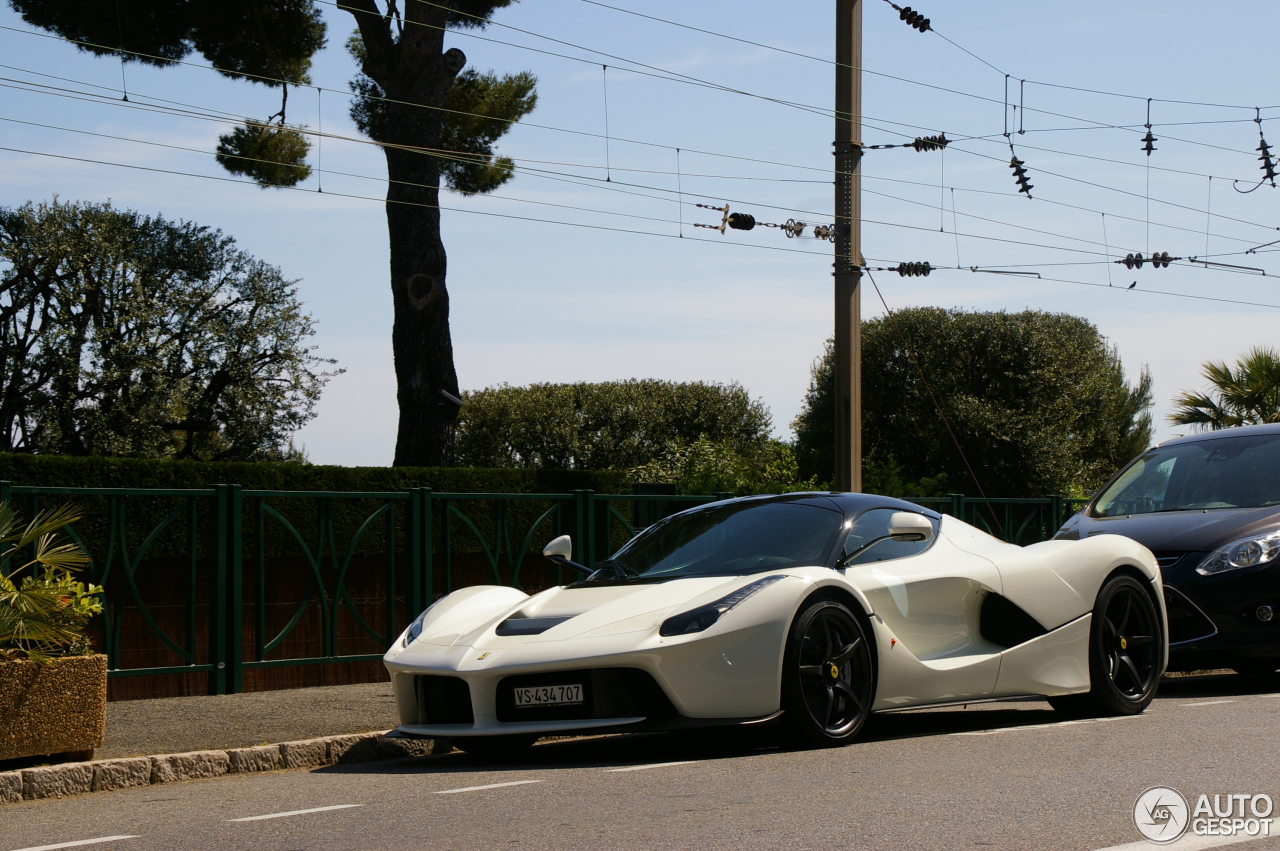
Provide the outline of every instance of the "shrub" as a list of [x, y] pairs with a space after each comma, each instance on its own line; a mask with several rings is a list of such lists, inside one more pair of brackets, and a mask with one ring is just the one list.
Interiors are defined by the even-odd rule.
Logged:
[[[100, 586], [88, 586], [74, 579], [73, 571], [87, 564], [88, 558], [76, 545], [62, 542], [59, 529], [78, 519], [76, 513], [67, 507], [41, 513], [24, 528], [8, 501], [0, 505], [0, 563], [8, 566], [0, 571], [0, 660], [25, 659], [40, 662], [59, 656], [89, 655], [92, 651], [86, 633], [89, 618], [102, 611]], [[31, 560], [13, 567], [27, 549], [31, 551]]]

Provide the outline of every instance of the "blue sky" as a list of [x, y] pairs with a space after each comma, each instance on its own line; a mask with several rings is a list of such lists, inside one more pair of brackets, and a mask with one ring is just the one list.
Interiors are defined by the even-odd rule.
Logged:
[[[489, 30], [448, 35], [475, 68], [536, 73], [540, 105], [498, 145], [523, 168], [493, 197], [444, 199], [453, 335], [460, 383], [469, 390], [497, 384], [648, 377], [739, 382], [771, 407], [777, 434], [786, 436], [832, 321], [829, 244], [762, 229], [725, 235], [691, 227], [719, 216], [691, 205], [725, 203], [767, 222], [830, 222], [834, 3], [611, 1], [613, 5], [754, 42], [757, 46], [654, 22], [579, 0], [528, 0], [498, 15]], [[1200, 385], [1199, 364], [1275, 343], [1280, 296], [1273, 277], [1181, 265], [1131, 271], [1104, 261], [1133, 251], [1165, 251], [1280, 272], [1270, 253], [1244, 251], [1280, 237], [1280, 190], [1234, 191], [1258, 182], [1256, 105], [1271, 143], [1280, 144], [1277, 56], [1251, 33], [1274, 22], [1274, 2], [1133, 2], [920, 4], [937, 31], [984, 60], [906, 26], [883, 0], [865, 0], [864, 144], [888, 144], [942, 131], [957, 142], [943, 154], [870, 150], [864, 161], [863, 252], [874, 266], [926, 260], [941, 268], [926, 279], [875, 275], [890, 309], [923, 304], [986, 310], [1044, 309], [1087, 317], [1116, 345], [1131, 376], [1147, 364], [1155, 378], [1157, 438], [1176, 433], [1165, 422], [1175, 392]], [[382, 465], [391, 461], [395, 429], [382, 154], [370, 144], [326, 138], [311, 160], [327, 171], [294, 192], [0, 150], [0, 206], [58, 197], [99, 201], [219, 227], [253, 255], [284, 268], [319, 323], [316, 346], [347, 369], [327, 389], [316, 419], [297, 436], [316, 463]], [[0, 20], [0, 147], [225, 178], [210, 153], [232, 123], [148, 108], [163, 99], [197, 107], [200, 114], [265, 117], [278, 109], [277, 93], [196, 67], [125, 69], [132, 109], [116, 99], [63, 98], [29, 83], [106, 94], [121, 84], [121, 65], [36, 35], [6, 6]], [[318, 57], [312, 79], [327, 91], [293, 90], [289, 120], [355, 138], [343, 93], [355, 69], [341, 46], [353, 26], [349, 14], [323, 3], [330, 44]], [[1017, 195], [1009, 169], [1006, 113], [1015, 148], [1031, 173], [1033, 200]], [[746, 93], [641, 76], [636, 62]], [[1149, 159], [1140, 149], [1148, 97], [1157, 150]], [[969, 272], [972, 266], [1038, 272], [1041, 278]], [[881, 315], [881, 301], [866, 287], [864, 316]], [[606, 77], [610, 142], [604, 141]]]

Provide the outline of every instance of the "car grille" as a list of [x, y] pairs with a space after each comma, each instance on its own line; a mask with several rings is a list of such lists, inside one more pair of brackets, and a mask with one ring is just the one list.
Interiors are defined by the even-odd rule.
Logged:
[[1165, 568], [1170, 567], [1177, 563], [1185, 554], [1181, 552], [1173, 553], [1163, 553], [1155, 553], [1156, 559], [1160, 567]]
[[[497, 718], [501, 722], [578, 720], [629, 717], [662, 718], [676, 715], [675, 709], [652, 677], [645, 671], [626, 668], [600, 668], [575, 670], [506, 677], [499, 682], [496, 695]], [[584, 701], [579, 704], [556, 706], [516, 706], [515, 688], [565, 685], [582, 684]]]
[[431, 675], [417, 675], [415, 681], [419, 720], [420, 724], [474, 724], [474, 718], [469, 687], [465, 681], [456, 677]]
[[1193, 603], [1176, 589], [1166, 586], [1164, 591], [1169, 623], [1169, 639], [1171, 645], [1188, 642], [1213, 636], [1217, 633], [1216, 625]]

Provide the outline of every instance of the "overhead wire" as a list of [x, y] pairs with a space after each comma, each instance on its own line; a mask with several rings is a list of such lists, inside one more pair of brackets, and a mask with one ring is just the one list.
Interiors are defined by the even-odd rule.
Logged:
[[[1036, 229], [1018, 225], [987, 217], [970, 216], [969, 214], [965, 214], [966, 216], [986, 221], [990, 223], [1018, 228], [1029, 229], [1035, 231]], [[526, 173], [533, 172], [544, 171], [539, 176], [549, 179], [563, 179], [569, 177], [568, 175], [556, 175], [545, 173], [546, 170], [537, 170], [526, 167], [523, 169]], [[543, 202], [555, 206], [559, 206], [564, 208], [581, 210], [587, 212], [594, 212], [602, 214], [612, 214], [612, 211], [606, 211], [592, 210], [589, 208], [576, 207], [569, 205], [556, 205], [549, 202]], [[942, 208], [929, 204], [924, 204], [908, 199], [904, 199], [884, 193], [876, 193], [872, 190], [868, 190], [875, 194], [880, 194], [885, 197], [929, 207]], [[868, 220], [868, 223], [881, 225], [889, 227], [902, 227], [914, 229], [914, 226], [904, 225], [902, 223], [873, 221]], [[957, 228], [956, 233], [956, 238], [963, 235], [967, 238], [985, 240], [998, 239], [996, 238], [977, 234], [960, 234]], [[1047, 246], [1042, 244], [1028, 243], [1024, 243], [1034, 247], [1040, 247], [1055, 250], [1072, 250], [1059, 246]], [[369, 140], [361, 139], [357, 139], [350, 137], [335, 137], [364, 144], [380, 144]], [[775, 209], [781, 209], [792, 210], [795, 208], [775, 205], [763, 205], [756, 202], [734, 202], [737, 203], [756, 203], [757, 206], [762, 206], [771, 207]], [[669, 192], [669, 190], [653, 187], [648, 187], [640, 185], [634, 185], [640, 188], [644, 188], [653, 191]], [[448, 159], [445, 151], [436, 151], [432, 154], [438, 156]], [[112, 99], [109, 103], [113, 105], [124, 105]], [[357, 175], [350, 175], [350, 173], [341, 173], [351, 176], [368, 178], [367, 176]], [[1019, 244], [1018, 240], [1004, 240], [1002, 241]], [[737, 179], [732, 176], [722, 176], [726, 179]], [[146, 108], [140, 105], [130, 105], [136, 108]], [[579, 185], [591, 185], [581, 183], [578, 181], [566, 181], [579, 183]], [[634, 214], [619, 214], [625, 216], [634, 216]], [[635, 216], [639, 218], [653, 218], [651, 217]], [[1065, 237], [1074, 241], [1076, 238], [1070, 237]], [[1079, 240], [1087, 243], [1092, 241], [1088, 240]], [[1239, 239], [1235, 237], [1226, 237], [1229, 239]], [[572, 167], [578, 164], [567, 164]], [[807, 214], [813, 211], [802, 211]], [[224, 114], [227, 118], [232, 116]], [[649, 170], [637, 170], [640, 171], [651, 171]], [[523, 199], [511, 199], [514, 200], [525, 200]], [[178, 102], [169, 102], [173, 104]], [[312, 131], [303, 131], [307, 133]], [[572, 176], [576, 178], [581, 176]], [[379, 179], [377, 178], [370, 178], [368, 179]], [[1074, 205], [1065, 205], [1069, 207]], [[953, 210], [953, 216], [956, 214]], [[45, 76], [53, 76], [51, 75], [42, 75]], [[538, 202], [529, 202], [532, 203], [540, 203]], [[64, 80], [67, 78], [59, 78]]]
[[[829, 66], [846, 68], [880, 76], [891, 76], [870, 69], [860, 68], [836, 60], [755, 41], [628, 9], [595, 0], [578, 0], [586, 4], [692, 31], [821, 63]], [[1028, 79], [1023, 82], [1041, 86], [1067, 89], [1080, 92], [1146, 101], [1146, 95], [1132, 95]], [[1253, 110], [1255, 105], [1235, 105], [1162, 98], [1153, 98], [1155, 102], [1216, 108]], [[935, 34], [943, 38], [1000, 74], [1006, 73], [934, 29]], [[1261, 107], [1267, 109], [1280, 109], [1280, 105]], [[919, 83], [919, 81], [903, 80], [907, 82]]]
[[[835, 66], [850, 67], [836, 61], [762, 43], [736, 37], [629, 10], [592, 0], [579, 0], [589, 4], [679, 27], [684, 28], [751, 45]], [[1097, 129], [1123, 130], [1135, 133], [1139, 132], [1139, 126], [1120, 125], [1071, 116], [1061, 113], [1031, 107], [1032, 112], [1079, 121], [1090, 122]], [[1218, 104], [1204, 104], [1191, 101], [1154, 98], [1142, 98], [1138, 96], [1125, 96], [1137, 99], [1184, 105], [1211, 106], [1254, 111], [1259, 108], [1254, 106], [1229, 106]], [[1252, 152], [1215, 145], [1210, 143], [1165, 135], [1165, 139], [1182, 143], [1212, 148], [1245, 155], [1252, 157]], [[935, 29], [931, 27], [930, 31], [951, 44], [999, 73], [1010, 76], [989, 62]], [[913, 84], [939, 88], [923, 82], [862, 68], [862, 72]], [[968, 92], [943, 88], [946, 92], [985, 100], [994, 104], [1002, 101]], [[1161, 126], [1182, 126], [1191, 124], [1212, 123], [1218, 122], [1179, 122]], [[1021, 83], [1034, 82], [1039, 85], [1054, 86], [1052, 84], [1017, 78]], [[1280, 109], [1280, 106], [1268, 106], [1260, 109]], [[812, 110], [821, 108], [809, 105], [801, 105]], [[1074, 88], [1080, 91], [1091, 91], [1074, 87], [1064, 86], [1061, 88]], [[538, 37], [543, 36], [523, 30], [519, 30]], [[418, 0], [418, 2], [429, 2], [429, 0]], [[1024, 103], [1021, 108], [1027, 111]], [[592, 49], [577, 46], [581, 49]]]
[[[805, 168], [809, 170], [824, 171], [813, 167], [798, 166], [794, 164], [784, 163], [715, 152], [702, 151], [685, 147], [683, 150], [690, 153], [727, 158], [785, 167]], [[522, 126], [567, 133], [598, 138], [604, 138], [599, 134], [592, 133], [585, 131], [579, 131], [542, 125], [532, 122], [521, 122]], [[33, 31], [4, 26], [0, 26], [1, 29], [57, 40], [64, 40], [59, 37]], [[673, 150], [674, 146], [658, 143], [628, 139], [619, 139], [615, 137], [615, 141], [621, 141], [639, 145], [663, 148]], [[381, 99], [391, 102], [417, 106], [430, 109], [438, 109], [445, 112], [458, 112], [476, 117], [488, 118], [488, 116], [475, 116], [475, 114], [441, 108], [431, 107], [410, 102], [397, 101], [386, 98]], [[251, 79], [255, 79], [266, 82], [284, 83], [284, 80], [256, 75], [243, 73], [239, 75]], [[1044, 172], [1064, 179], [1076, 181], [1096, 187], [1100, 184], [1094, 184], [1088, 181], [1066, 175], [1046, 171]], [[194, 63], [183, 60], [177, 60], [178, 64], [182, 64], [214, 71], [222, 72], [212, 66], [199, 63]], [[98, 45], [88, 42], [66, 39], [70, 42], [106, 50], [117, 50], [108, 46]], [[357, 93], [342, 89], [330, 88], [328, 90], [350, 97], [361, 97]], [[1033, 146], [1026, 146], [1044, 152], [1057, 153], [1069, 156], [1075, 156], [1070, 152], [1053, 151], [1053, 149], [1037, 148]], [[155, 59], [161, 58], [133, 51], [123, 51], [137, 56]], [[909, 138], [909, 134], [902, 134], [895, 131], [887, 131], [903, 137]], [[1181, 173], [1204, 177], [1209, 175], [1186, 172]], [[417, 0], [417, 2], [428, 2], [428, 0]], [[1157, 199], [1151, 199], [1161, 203], [1166, 203]], [[968, 138], [980, 139], [985, 137], [975, 137]], [[1109, 189], [1114, 189], [1114, 187], [1101, 187]], [[1260, 227], [1269, 227], [1264, 225], [1256, 225]], [[325, 87], [315, 87], [321, 90]], [[914, 129], [929, 129], [917, 127]], [[1244, 220], [1232, 219], [1239, 222]], [[427, 5], [439, 5], [429, 3]], [[911, 125], [901, 125], [910, 127]], [[630, 61], [625, 59], [621, 61]]]
[[[991, 218], [972, 215], [965, 213], [967, 217], [976, 219], [999, 225], [1031, 230], [1035, 232], [1048, 233], [1037, 229]], [[546, 170], [532, 169], [525, 167], [521, 169], [527, 173], [534, 173], [553, 180], [557, 177], [577, 177], [581, 179], [591, 179], [575, 175], [569, 175], [557, 174]], [[794, 207], [762, 204], [758, 202], [727, 199], [739, 203], [753, 204], [774, 209], [787, 210], [804, 213], [804, 214], [825, 215], [811, 211], [796, 211]], [[941, 209], [940, 205], [935, 205], [902, 198], [885, 193], [878, 193], [873, 190], [865, 190], [873, 194], [877, 194], [892, 199], [936, 209]], [[867, 224], [873, 224], [891, 227], [898, 227], [911, 229], [930, 230], [900, 223], [892, 222], [886, 222], [874, 220], [867, 220]], [[1051, 246], [1014, 240], [1000, 240], [1006, 242], [1056, 250], [1073, 250], [1060, 246]], [[382, 145], [384, 143], [379, 143], [375, 141], [331, 134], [326, 134], [334, 138], [364, 144]], [[449, 152], [441, 150], [423, 150], [422, 152], [449, 159], [449, 153], [455, 153], [462, 154], [462, 152]], [[142, 104], [126, 104], [112, 100], [104, 102], [117, 106], [123, 106], [127, 105], [131, 108], [147, 110], [147, 106]], [[609, 211], [592, 210], [588, 208], [573, 207], [569, 205], [557, 205], [551, 204], [551, 206], [560, 206], [571, 209], [576, 209], [589, 212], [595, 212], [603, 214], [613, 214]], [[964, 236], [968, 238], [984, 240], [992, 240], [998, 238], [975, 234], [962, 234], [957, 231], [957, 236]], [[629, 184], [640, 188], [644, 188], [653, 191], [659, 191], [668, 193], [671, 191], [664, 188], [643, 186], [638, 184]], [[382, 178], [374, 178], [364, 175], [354, 175], [350, 173], [340, 172], [334, 172], [328, 169], [331, 173], [343, 174], [347, 176], [358, 177], [377, 180]], [[1063, 237], [1074, 241], [1081, 241], [1086, 243], [1097, 244], [1096, 242], [1085, 239], [1080, 239], [1073, 237]], [[739, 179], [733, 176], [704, 175], [707, 177], [721, 177], [725, 179]], [[462, 161], [473, 161], [465, 155], [454, 158]], [[657, 170], [635, 170], [643, 172], [655, 172], [659, 173], [670, 174], [670, 172], [657, 172]], [[571, 164], [557, 163], [563, 165], [568, 165], [571, 167], [580, 167], [580, 164]], [[315, 131], [304, 129], [300, 132], [305, 132], [314, 135]], [[195, 114], [187, 111], [181, 111], [180, 114], [190, 115]], [[53, 128], [58, 129], [66, 130], [70, 132], [78, 132], [68, 128]], [[1249, 241], [1233, 237], [1227, 237], [1225, 238], [1242, 241]], [[634, 214], [619, 214], [626, 216], [630, 216]], [[1059, 234], [1050, 234], [1048, 235], [1063, 236]], [[234, 117], [227, 114], [223, 114], [227, 117]], [[578, 185], [591, 185], [589, 184], [583, 184], [579, 182]], [[594, 168], [597, 166], [585, 166], [590, 168]], [[639, 216], [639, 218], [652, 218], [648, 217]], [[130, 140], [126, 139], [126, 141], [140, 141], [138, 140]], [[759, 179], [757, 178], [742, 178], [745, 179]], [[193, 105], [186, 104], [187, 108]], [[206, 116], [200, 116], [196, 114], [197, 117], [208, 117]], [[169, 101], [172, 103], [181, 103], [179, 102]], [[195, 109], [199, 109], [199, 107], [191, 107]], [[213, 120], [222, 120], [220, 119], [210, 119]], [[514, 200], [523, 200], [521, 199], [511, 199]], [[531, 203], [540, 203], [538, 202], [528, 202]]]
[[[0, 116], [1, 121], [169, 149], [207, 156], [209, 152], [189, 147], [42, 123]], [[519, 198], [505, 195], [489, 194], [487, 198], [525, 203], [603, 215], [611, 215], [667, 223], [671, 223], [669, 219]], [[966, 238], [1020, 245], [1020, 246], [1097, 255], [1098, 252], [1017, 240], [1011, 240], [987, 235], [960, 233]], [[320, 169], [325, 173], [367, 180], [436, 189], [448, 188], [331, 169]], [[863, 223], [870, 225], [933, 232], [931, 228], [895, 222], [864, 218]], [[1022, 226], [978, 216], [970, 216], [983, 221], [1017, 228]], [[268, 161], [236, 155], [239, 160], [261, 162]], [[1096, 244], [1090, 240], [1074, 237], [1062, 237], [1070, 240]], [[761, 207], [772, 206], [749, 201], [733, 201]], [[1052, 233], [1032, 228], [1024, 228], [1039, 233], [1056, 236]], [[804, 213], [788, 207], [774, 208]], [[910, 203], [923, 203], [889, 196]], [[691, 206], [697, 206], [691, 202], [684, 202]]]
[[[631, 59], [500, 22], [490, 20], [482, 16], [458, 11], [458, 13], [490, 25], [512, 30], [533, 37], [581, 50], [618, 61], [634, 64], [651, 71], [659, 71], [681, 81], [717, 88], [733, 93], [770, 101], [778, 104], [833, 117], [844, 114], [837, 110], [771, 97], [738, 89], [636, 61]], [[862, 72], [944, 91], [993, 103], [1005, 103], [1000, 100], [967, 92], [940, 87], [910, 79], [862, 68]], [[1097, 124], [1101, 128], [1124, 130], [1130, 129], [1124, 126], [1032, 107], [1033, 112], [1046, 115]], [[468, 31], [451, 31], [458, 35], [485, 40], [493, 40]], [[1191, 140], [1166, 137], [1172, 140], [1194, 145], [1216, 146]], [[447, 7], [429, 0], [412, 0], [419, 3], [443, 9]], [[417, 25], [435, 29], [443, 28], [420, 22], [412, 22]], [[537, 50], [523, 45], [503, 43], [516, 48]], [[580, 57], [561, 57], [583, 62], [594, 62]], [[1251, 153], [1232, 149], [1222, 148], [1251, 156]], [[317, 2], [328, 2], [328, 0], [317, 0]], [[1247, 107], [1252, 110], [1257, 107]]]
[[[141, 96], [173, 105], [177, 105], [185, 108], [176, 110], [171, 107], [152, 108], [153, 105], [145, 105], [129, 102], [122, 102], [92, 93], [74, 91], [26, 81], [14, 81], [10, 78], [0, 77], [0, 86], [4, 86], [6, 81], [49, 89], [61, 96], [70, 96], [77, 95], [86, 97], [93, 102], [103, 103], [114, 106], [124, 106], [145, 111], [154, 111], [158, 109], [210, 120], [229, 120], [240, 121], [239, 117], [231, 113], [216, 111], [216, 119], [200, 113], [206, 108], [171, 100], [152, 98], [148, 96]], [[713, 179], [749, 180], [756, 181], [785, 182], [801, 182], [795, 179], [777, 178], [763, 178], [751, 176], [716, 175], [691, 173], [687, 176], [696, 176]], [[815, 171], [823, 171], [817, 167], [805, 166], [797, 164], [738, 157], [734, 155], [726, 155], [695, 150], [696, 153], [701, 153], [711, 156], [722, 156], [733, 159], [749, 159], [758, 163]], [[1137, 197], [1136, 193], [1131, 193], [1113, 186], [1098, 184], [1068, 175], [1041, 169], [1039, 171], [1068, 180]], [[17, 69], [24, 72], [89, 86], [109, 91], [115, 91], [109, 87], [42, 73], [23, 69]], [[1208, 211], [1204, 211], [1208, 215], [1271, 230], [1270, 226], [1221, 214], [1213, 214]], [[333, 138], [361, 144], [371, 144], [377, 146], [385, 146], [385, 143], [380, 143], [374, 140], [328, 134]], [[961, 148], [956, 150], [993, 161], [1002, 161], [1002, 158], [987, 155]], [[580, 168], [599, 169], [601, 166], [590, 164], [564, 163], [550, 162], [557, 164]], [[1199, 210], [1170, 202], [1157, 198], [1152, 198], [1158, 203], [1167, 204], [1200, 213]], [[415, 149], [421, 152], [436, 155], [442, 155], [450, 152], [439, 149]], [[637, 173], [672, 174], [664, 170], [634, 169]], [[308, 133], [314, 133], [304, 128], [296, 128], [299, 132]], [[985, 190], [967, 189], [961, 191], [983, 192]], [[990, 194], [1005, 195], [1009, 193], [994, 192]], [[829, 181], [812, 181], [818, 183], [829, 183]], [[904, 137], [908, 135], [890, 131]], [[863, 175], [872, 179], [878, 179], [869, 175]], [[536, 162], [546, 162], [548, 161], [524, 160]], [[880, 178], [888, 181], [892, 178]], [[203, 65], [197, 67], [209, 68]], [[135, 92], [135, 98], [140, 97]], [[594, 136], [598, 134], [583, 134]], [[1170, 225], [1163, 225], [1169, 227], [1177, 227]], [[1069, 207], [1074, 205], [1064, 204]], [[3, 66], [12, 68], [15, 66]]]
[[[639, 64], [643, 67], [649, 67], [660, 71], [665, 74], [673, 74], [678, 77], [686, 77], [689, 75], [684, 75], [674, 74], [674, 72], [669, 72], [665, 69], [657, 69], [656, 66], [644, 66], [644, 63], [637, 63], [633, 60], [626, 59], [622, 57], [615, 57], [611, 54], [606, 54], [592, 49], [555, 39], [525, 30], [521, 30], [520, 28], [511, 27], [508, 25], [498, 24], [501, 26], [505, 26], [510, 29], [514, 29], [529, 35], [541, 38], [545, 38], [574, 47], [577, 49], [581, 49], [596, 53], [600, 55], [609, 56], [615, 58], [619, 61], [623, 61], [633, 64]], [[735, 157], [732, 155], [726, 155], [713, 152], [701, 152], [699, 151], [695, 153], [700, 153], [712, 156], [724, 156], [751, 161], [759, 162], [760, 161], [753, 158], [739, 157]], [[698, 80], [690, 77], [689, 79], [703, 84], [710, 85], [714, 87], [723, 88], [728, 91], [732, 91], [741, 94], [744, 92], [727, 87], [719, 86], [719, 84], [708, 83], [707, 81]], [[624, 140], [637, 144], [646, 144], [661, 147], [674, 148], [674, 146], [665, 145], [661, 145], [657, 143], [648, 143], [635, 140]], [[1092, 184], [1088, 181], [1085, 181], [1065, 175], [1056, 174], [1056, 176], [1069, 180], [1073, 180], [1090, 185], [1095, 185], [1097, 184]], [[1268, 227], [1263, 225], [1238, 219], [1234, 219], [1231, 217], [1223, 217], [1225, 218], [1242, 223], [1262, 227]], [[44, 36], [44, 33], [36, 33], [9, 27], [2, 27], [5, 29], [9, 29], [18, 32], [23, 32], [28, 34]], [[1127, 129], [1116, 125], [1106, 125], [1100, 122], [1094, 122], [1099, 125], [1099, 129], [1104, 129], [1109, 126], [1115, 129]], [[549, 127], [545, 129], [559, 130], [565, 132], [581, 132], [579, 131], [571, 131], [564, 128], [551, 128]], [[430, 3], [429, 0], [417, 0], [417, 2], [422, 2], [428, 5], [438, 6], [438, 4]], [[770, 163], [774, 165], [785, 166], [791, 166], [794, 164], [782, 163]], [[197, 63], [182, 63], [185, 64], [195, 65], [198, 67], [203, 67], [208, 68], [211, 66], [204, 66]], [[803, 104], [787, 104], [790, 105], [795, 105], [804, 108], [811, 108]], [[1062, 247], [1056, 246], [1039, 246], [1037, 247], [1054, 248], [1059, 249]], [[346, 94], [353, 97], [358, 95], [351, 92], [343, 92]], [[968, 151], [964, 151], [981, 157], [982, 155], [975, 152]], [[895, 223], [878, 223], [893, 226], [899, 226]], [[1001, 223], [996, 220], [987, 220], [996, 223], [1009, 225], [1009, 223]], [[1070, 152], [1055, 152], [1067, 155], [1074, 155]], [[316, 86], [317, 91], [323, 91], [324, 87]], [[959, 94], [963, 94], [973, 96], [971, 93], [958, 92]], [[1058, 113], [1051, 113], [1041, 110], [1036, 110], [1038, 111], [1056, 115]], [[1160, 203], [1170, 203], [1161, 201], [1158, 199], [1153, 199]], [[568, 58], [577, 59], [582, 62], [578, 57], [565, 57]], [[1074, 120], [1078, 120], [1089, 121], [1089, 119], [1071, 119]], [[764, 99], [775, 100], [775, 102], [780, 102], [775, 99], [766, 98]], [[526, 47], [521, 45], [512, 45], [518, 47]], [[1174, 204], [1173, 206], [1181, 207], [1184, 205], [1178, 205]], [[919, 82], [917, 81], [905, 80], [908, 82]], [[739, 179], [737, 178], [729, 177], [726, 179]], [[116, 50], [116, 48], [107, 48], [105, 49]], [[341, 91], [334, 89], [330, 89], [330, 91]], [[412, 104], [416, 106], [423, 106], [420, 104]], [[599, 135], [597, 134], [584, 134], [582, 135]], [[1029, 245], [1036, 245], [1031, 243], [1026, 243]], [[1050, 174], [1054, 174], [1051, 172], [1044, 172]], [[1233, 149], [1222, 149], [1225, 150], [1235, 150]], [[245, 76], [254, 76], [252, 75], [242, 75]], [[528, 126], [537, 126], [535, 125], [525, 125]], [[596, 4], [600, 6], [605, 4]], [[631, 69], [622, 69], [626, 71]], [[825, 111], [829, 113], [834, 111]], [[747, 178], [751, 180], [756, 178]], [[1112, 187], [1103, 187], [1107, 189]], [[1133, 193], [1124, 193], [1128, 195]], [[902, 201], [907, 199], [898, 199]], [[1062, 116], [1066, 117], [1070, 118], [1070, 116]], [[1050, 149], [1042, 149], [1047, 151]], [[1199, 176], [1206, 176], [1204, 175], [1196, 175]], [[885, 196], [888, 197], [895, 197], [893, 196]], [[347, 11], [351, 11], [349, 8]], [[1083, 240], [1087, 242], [1089, 240]], [[686, 148], [685, 150], [690, 150]], [[1129, 163], [1121, 163], [1125, 164]]]
[[[584, 223], [555, 220], [455, 207], [446, 208], [441, 205], [331, 191], [327, 195], [380, 203], [393, 203], [410, 206], [449, 210], [468, 214], [610, 232], [673, 239], [680, 239], [680, 235]], [[256, 187], [255, 182], [217, 175], [206, 175], [158, 167], [116, 162], [42, 151], [35, 151], [0, 145], [0, 151], [157, 173]], [[1280, 304], [1265, 303], [1152, 289], [1138, 290], [1145, 294], [1170, 296], [1210, 302], [1276, 309], [1280, 310]], [[827, 258], [827, 253], [749, 243], [726, 242], [721, 240], [692, 237], [683, 237], [693, 241], [737, 247], [806, 255]], [[1087, 286], [1103, 286], [1067, 279], [1041, 278], [1040, 279]], [[311, 190], [298, 187], [280, 186], [281, 189], [315, 194]], [[873, 262], [893, 262], [868, 258]]]

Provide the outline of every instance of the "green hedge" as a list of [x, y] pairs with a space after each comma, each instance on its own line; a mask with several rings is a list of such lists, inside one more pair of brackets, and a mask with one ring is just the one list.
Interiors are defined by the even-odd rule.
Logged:
[[565, 493], [578, 489], [591, 489], [601, 493], [630, 493], [632, 483], [623, 471], [577, 471], [518, 469], [347, 467], [274, 463], [210, 462], [88, 457], [42, 456], [0, 453], [0, 479], [21, 486], [160, 488], [170, 489], [207, 488], [217, 484], [239, 484], [253, 490], [389, 492], [427, 486], [440, 493]]

